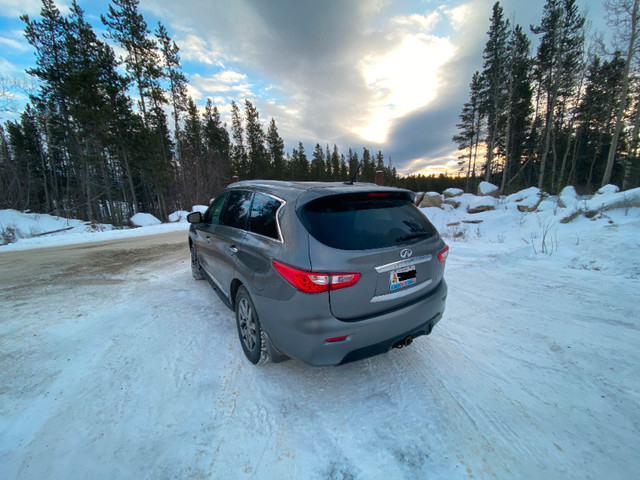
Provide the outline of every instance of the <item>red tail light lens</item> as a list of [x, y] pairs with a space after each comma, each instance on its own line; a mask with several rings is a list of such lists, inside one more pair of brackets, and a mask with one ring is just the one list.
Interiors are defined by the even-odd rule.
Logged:
[[356, 283], [362, 275], [359, 273], [329, 273], [313, 272], [302, 270], [274, 261], [273, 260], [272, 265], [291, 285], [302, 292], [311, 294], [318, 293], [350, 287]]
[[437, 256], [439, 261], [442, 262], [443, 262], [447, 259], [449, 251], [449, 246], [445, 244], [445, 248], [439, 252]]
[[348, 335], [344, 335], [344, 336], [335, 337], [326, 339], [325, 342], [330, 343], [334, 343], [343, 341], [347, 339], [348, 337]]

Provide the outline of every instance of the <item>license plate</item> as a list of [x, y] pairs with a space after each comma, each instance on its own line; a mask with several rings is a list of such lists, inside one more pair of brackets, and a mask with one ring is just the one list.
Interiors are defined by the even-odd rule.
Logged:
[[416, 277], [416, 266], [409, 266], [396, 270], [390, 271], [390, 290], [396, 290], [408, 286], [415, 284], [417, 280]]

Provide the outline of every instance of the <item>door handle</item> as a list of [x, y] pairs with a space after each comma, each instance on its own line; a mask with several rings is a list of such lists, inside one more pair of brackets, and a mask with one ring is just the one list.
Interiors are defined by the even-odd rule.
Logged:
[[234, 245], [231, 245], [227, 246], [228, 250], [235, 254], [236, 253], [238, 252], [238, 248]]

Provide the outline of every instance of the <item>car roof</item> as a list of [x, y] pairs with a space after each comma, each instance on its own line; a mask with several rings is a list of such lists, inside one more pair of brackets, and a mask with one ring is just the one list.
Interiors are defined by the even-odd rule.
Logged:
[[409, 194], [412, 199], [413, 193], [407, 190], [394, 187], [379, 186], [375, 184], [371, 183], [356, 182], [352, 183], [336, 182], [306, 182], [298, 181], [294, 182], [269, 180], [251, 180], [237, 182], [230, 184], [226, 189], [235, 189], [248, 188], [262, 191], [279, 197], [286, 201], [292, 201], [301, 200], [305, 203], [316, 198], [332, 195], [378, 191], [405, 192]]

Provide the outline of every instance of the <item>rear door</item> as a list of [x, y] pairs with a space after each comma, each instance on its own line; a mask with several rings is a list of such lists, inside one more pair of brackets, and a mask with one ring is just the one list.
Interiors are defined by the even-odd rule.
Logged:
[[237, 190], [233, 189], [220, 195], [205, 214], [204, 222], [196, 227], [197, 238], [196, 236], [197, 248], [202, 266], [225, 295], [229, 296], [229, 289], [235, 268], [238, 253], [246, 232], [246, 226], [253, 193], [246, 190]]
[[229, 296], [231, 281], [233, 280], [239, 253], [245, 236], [253, 192], [246, 190], [234, 190], [230, 191], [228, 199], [220, 215], [220, 222], [210, 239], [212, 256], [211, 265], [213, 272], [225, 295]]
[[301, 210], [301, 216], [310, 233], [310, 254], [313, 270], [343, 273], [361, 273], [361, 279], [351, 287], [330, 291], [330, 302], [333, 315], [342, 320], [355, 321], [360, 318], [395, 309], [422, 297], [438, 286], [443, 277], [444, 263], [438, 260], [438, 254], [445, 246], [437, 231], [405, 194], [372, 192], [326, 197], [312, 201]]

